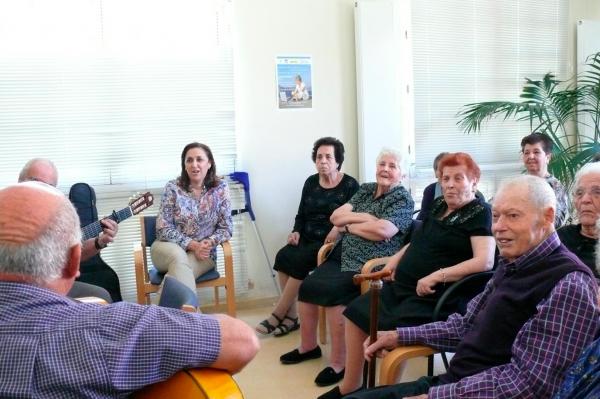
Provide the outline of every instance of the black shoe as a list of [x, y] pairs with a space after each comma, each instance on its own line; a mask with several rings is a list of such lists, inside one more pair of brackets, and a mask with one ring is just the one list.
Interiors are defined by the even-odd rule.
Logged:
[[321, 387], [331, 385], [340, 381], [344, 378], [345, 369], [341, 370], [338, 374], [332, 367], [327, 367], [321, 371], [317, 376], [315, 380], [316, 385], [321, 386]]
[[296, 364], [307, 360], [320, 358], [322, 355], [321, 350], [319, 346], [318, 346], [312, 350], [304, 353], [299, 353], [298, 349], [295, 349], [281, 356], [280, 360], [282, 364]]
[[336, 386], [336, 387], [319, 396], [317, 399], [340, 399], [343, 397], [341, 393], [340, 392], [339, 386]]
[[346, 395], [350, 395], [360, 391], [360, 389], [347, 394], [342, 395], [340, 392], [339, 386], [334, 387], [334, 388], [319, 396], [317, 399], [340, 399], [346, 396]]

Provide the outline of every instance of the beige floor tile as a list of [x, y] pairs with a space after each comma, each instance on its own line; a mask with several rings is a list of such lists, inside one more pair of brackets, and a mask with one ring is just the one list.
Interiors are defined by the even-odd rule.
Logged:
[[[319, 387], [314, 384], [314, 379], [320, 370], [327, 366], [329, 345], [322, 346], [323, 358], [308, 361], [295, 365], [282, 365], [279, 361], [280, 355], [296, 348], [299, 342], [299, 330], [280, 338], [270, 336], [266, 337], [259, 334], [261, 345], [261, 349], [254, 360], [240, 373], [234, 377], [241, 389], [246, 399], [260, 399], [265, 398], [284, 399], [313, 399], [333, 387]], [[270, 313], [271, 308], [259, 308], [261, 309], [243, 310], [238, 311], [238, 317], [254, 327]], [[403, 380], [413, 380], [426, 373], [426, 359], [417, 359], [408, 365]]]

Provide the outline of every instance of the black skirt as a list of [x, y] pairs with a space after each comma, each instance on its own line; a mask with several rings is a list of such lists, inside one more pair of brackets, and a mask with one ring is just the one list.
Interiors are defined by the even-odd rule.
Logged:
[[293, 278], [300, 280], [304, 280], [310, 271], [311, 271], [317, 266], [317, 258], [318, 252], [323, 243], [318, 241], [313, 241], [303, 240], [301, 237], [299, 244], [295, 246], [288, 244], [279, 250], [276, 256], [275, 261], [274, 270], [282, 272]]
[[299, 294], [299, 301], [305, 302], [327, 307], [342, 305], [346, 305], [360, 295], [360, 285], [354, 285], [352, 279], [356, 272], [341, 272], [341, 245], [338, 243], [326, 261], [305, 278], [300, 287]]
[[[378, 314], [378, 330], [393, 330], [398, 327], [418, 326], [432, 321], [432, 315], [438, 298], [430, 297], [418, 297], [416, 293], [412, 294], [398, 295], [393, 286], [393, 282], [385, 283], [380, 293], [379, 309]], [[350, 303], [344, 312], [344, 316], [360, 328], [366, 333], [369, 333], [370, 317], [370, 306], [371, 300], [370, 293], [367, 292]]]

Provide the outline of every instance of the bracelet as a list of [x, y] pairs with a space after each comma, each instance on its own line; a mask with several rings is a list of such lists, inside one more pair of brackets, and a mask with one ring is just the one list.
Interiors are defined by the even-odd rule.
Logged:
[[349, 230], [349, 224], [347, 224], [343, 227], [345, 227], [345, 231], [347, 234], [351, 234], [351, 232]]
[[94, 245], [96, 249], [96, 250], [100, 251], [102, 249], [106, 247], [106, 244], [105, 246], [101, 246], [99, 240], [99, 236], [95, 238]]
[[439, 269], [442, 275], [442, 283], [445, 287], [446, 283], [446, 275], [444, 269], [445, 268], [441, 268]]

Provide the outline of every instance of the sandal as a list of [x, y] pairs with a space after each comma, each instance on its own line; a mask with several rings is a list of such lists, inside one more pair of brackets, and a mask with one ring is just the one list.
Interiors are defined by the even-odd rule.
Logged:
[[273, 335], [276, 337], [281, 337], [286, 335], [293, 331], [297, 330], [300, 328], [300, 324], [298, 322], [298, 317], [294, 318], [292, 318], [286, 315], [284, 318], [284, 320], [287, 319], [292, 321], [292, 324], [289, 325], [284, 323], [283, 321], [276, 327], [275, 326], [275, 331]]
[[[283, 319], [280, 319], [279, 317], [272, 313], [271, 315], [277, 320], [279, 324], [276, 326], [274, 326], [266, 319], [260, 322], [258, 326], [254, 329], [261, 334], [265, 335], [269, 335], [270, 334], [277, 329], [277, 327], [283, 323]], [[265, 327], [263, 328], [267, 331], [259, 330], [259, 329], [260, 326]]]

